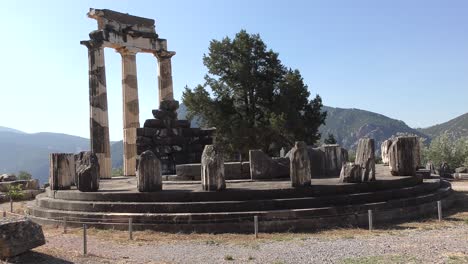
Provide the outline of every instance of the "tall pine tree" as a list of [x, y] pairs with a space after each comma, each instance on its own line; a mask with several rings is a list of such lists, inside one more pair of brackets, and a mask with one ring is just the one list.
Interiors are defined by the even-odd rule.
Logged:
[[208, 55], [204, 55], [203, 61], [209, 72], [205, 77], [205, 83], [192, 89], [186, 87], [182, 99], [187, 108], [189, 118], [199, 116], [205, 126], [216, 127], [216, 133], [217, 141], [225, 145], [232, 152], [240, 152], [245, 155], [249, 149], [261, 149], [268, 153], [275, 153], [282, 147], [289, 147], [299, 140], [312, 144], [320, 138], [318, 131], [319, 126], [324, 123], [327, 113], [321, 112], [322, 104], [321, 97], [317, 95], [309, 101], [310, 94], [299, 71], [286, 68], [278, 58], [278, 54], [267, 48], [258, 34], [249, 34], [242, 29], [232, 40], [226, 37], [220, 41], [214, 39], [210, 43]]

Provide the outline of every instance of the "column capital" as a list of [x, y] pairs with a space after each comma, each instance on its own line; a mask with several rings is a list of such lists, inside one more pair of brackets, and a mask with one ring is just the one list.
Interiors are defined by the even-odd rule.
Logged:
[[158, 60], [165, 59], [169, 59], [177, 53], [173, 51], [161, 50], [160, 50], [158, 51], [153, 52], [153, 54]]
[[80, 44], [85, 46], [89, 49], [91, 50], [94, 49], [98, 49], [103, 48], [102, 42], [98, 42], [93, 40], [89, 40], [85, 41], [80, 41]]
[[122, 56], [135, 55], [142, 50], [135, 48], [121, 47], [119, 48], [115, 48], [116, 52], [120, 53]]

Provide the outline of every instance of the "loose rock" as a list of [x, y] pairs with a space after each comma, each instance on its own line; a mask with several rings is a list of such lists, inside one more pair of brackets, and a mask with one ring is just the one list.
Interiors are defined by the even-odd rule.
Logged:
[[28, 219], [24, 218], [18, 219], [13, 218], [0, 220], [0, 258], [4, 259], [13, 257], [23, 253], [31, 249], [41, 246], [45, 244], [45, 238], [41, 226], [35, 223]]

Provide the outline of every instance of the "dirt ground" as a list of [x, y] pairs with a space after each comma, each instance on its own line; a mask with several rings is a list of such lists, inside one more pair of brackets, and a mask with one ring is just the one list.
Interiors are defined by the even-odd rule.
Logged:
[[[47, 240], [46, 244], [20, 256], [6, 261], [6, 263], [172, 263], [326, 263], [468, 263], [468, 182], [453, 182], [456, 197], [458, 201], [454, 207], [449, 210], [444, 211], [445, 217], [441, 223], [436, 220], [436, 215], [431, 219], [424, 219], [420, 221], [382, 226], [375, 226], [376, 230], [371, 232], [365, 229], [353, 228], [326, 230], [309, 233], [286, 233], [260, 234], [257, 240], [253, 235], [237, 234], [174, 234], [145, 231], [133, 233], [133, 240], [128, 240], [128, 233], [123, 231], [88, 229], [88, 254], [83, 256], [82, 229], [71, 229], [65, 235], [61, 226], [44, 226], [43, 229]], [[23, 213], [26, 202], [14, 203], [15, 213]], [[0, 204], [0, 210], [9, 210], [9, 203]]]

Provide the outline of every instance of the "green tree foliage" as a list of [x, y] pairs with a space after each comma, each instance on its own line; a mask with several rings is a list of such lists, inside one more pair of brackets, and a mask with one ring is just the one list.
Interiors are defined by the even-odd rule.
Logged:
[[276, 152], [283, 146], [289, 147], [293, 145], [294, 141], [301, 140], [311, 144], [321, 137], [318, 131], [319, 126], [324, 123], [327, 114], [321, 112], [322, 104], [321, 98], [317, 95], [314, 99], [309, 100], [310, 94], [299, 71], [286, 68], [278, 58], [278, 54], [268, 49], [258, 34], [249, 34], [244, 30], [235, 35], [234, 40], [226, 37], [220, 41], [214, 39], [210, 43], [208, 55], [204, 55], [203, 61], [209, 72], [205, 77], [205, 83], [192, 89], [186, 87], [182, 97], [183, 103], [187, 106], [188, 118], [200, 116], [203, 126], [217, 127], [216, 140], [226, 146], [228, 151], [235, 152], [247, 153], [249, 149], [261, 149], [269, 153]]
[[22, 188], [23, 187], [19, 184], [12, 184], [8, 186], [6, 195], [11, 199], [9, 200], [15, 200], [19, 199], [23, 197]]
[[32, 179], [32, 175], [29, 172], [25, 171], [19, 171], [18, 175], [18, 179], [21, 180], [30, 180]]
[[112, 171], [112, 176], [122, 176], [123, 174], [123, 168], [121, 167], [117, 168], [113, 168]]
[[332, 133], [328, 133], [328, 136], [324, 141], [325, 144], [337, 144], [337, 141]]
[[435, 166], [439, 166], [446, 161], [452, 169], [459, 167], [463, 165], [468, 166], [468, 137], [457, 139], [453, 139], [447, 134], [442, 134], [442, 135], [432, 140], [429, 146], [423, 149], [423, 161], [425, 162], [432, 161]]

